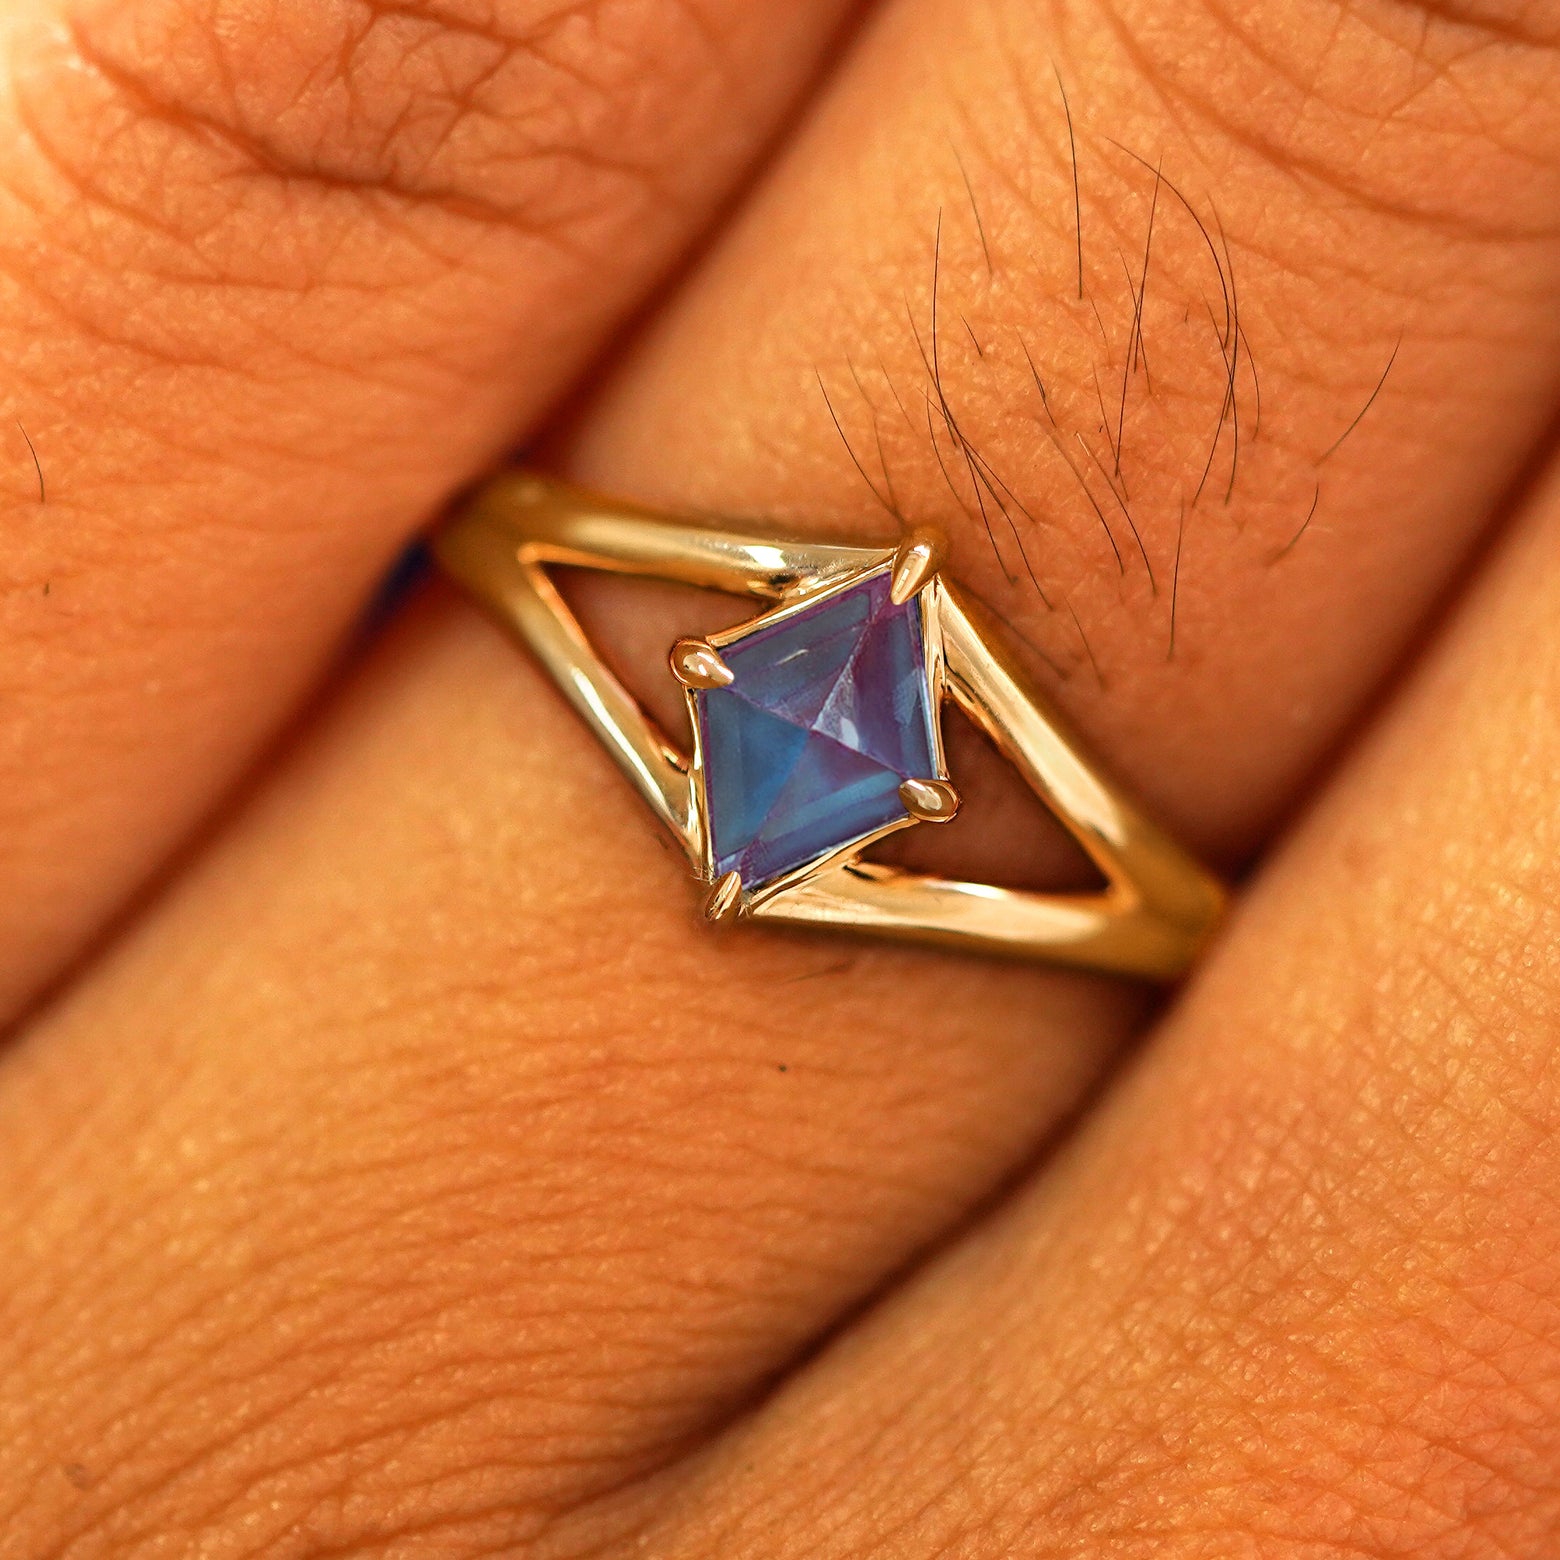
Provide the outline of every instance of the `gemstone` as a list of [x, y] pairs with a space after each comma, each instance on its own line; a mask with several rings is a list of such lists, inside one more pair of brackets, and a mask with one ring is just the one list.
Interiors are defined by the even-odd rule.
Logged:
[[719, 651], [735, 678], [728, 687], [693, 692], [704, 770], [705, 797], [716, 879], [734, 869], [751, 891], [908, 818], [898, 790], [904, 779], [939, 777], [933, 696], [928, 676], [919, 601], [893, 604], [886, 570], [729, 641]]

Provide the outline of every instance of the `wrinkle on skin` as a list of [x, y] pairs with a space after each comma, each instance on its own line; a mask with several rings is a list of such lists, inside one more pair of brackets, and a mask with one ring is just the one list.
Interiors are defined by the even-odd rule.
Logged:
[[[627, 187], [638, 182], [646, 207], [672, 206], [685, 175], [665, 154], [735, 66], [724, 52], [743, 43], [721, 38], [690, 0], [579, 0], [569, 4], [513, 3], [479, 8], [355, 0], [158, 0], [137, 6], [77, 0], [69, 37], [84, 62], [169, 126], [224, 143], [255, 171], [286, 183], [395, 197], [548, 235], [564, 235], [594, 213], [618, 208]], [[673, 109], [660, 96], [650, 119], [630, 87], [635, 78], [669, 78], [685, 83], [694, 100]]]
[[[1468, 239], [1507, 242], [1556, 237], [1542, 192], [1553, 188], [1560, 170], [1547, 138], [1530, 134], [1555, 62], [1548, 46], [1470, 45], [1458, 28], [1436, 25], [1433, 10], [1408, 0], [1322, 6], [1314, 15], [1294, 13], [1277, 22], [1265, 0], [1201, 0], [1176, 14], [1176, 28], [1167, 30], [1152, 5], [1116, 0], [1100, 12], [1111, 24], [1113, 40], [1155, 92], [1170, 119], [1186, 129], [1188, 114], [1235, 146], [1258, 156], [1283, 177], [1306, 181], [1346, 200], [1350, 209]], [[1461, 179], [1470, 153], [1482, 159], [1497, 151], [1510, 166], [1508, 178], [1523, 200], [1468, 200], [1494, 181]], [[1439, 180], [1416, 178], [1432, 146], [1443, 163]], [[1261, 84], [1261, 89], [1240, 95], [1226, 89], [1236, 77]], [[1411, 81], [1397, 86], [1406, 64]]]

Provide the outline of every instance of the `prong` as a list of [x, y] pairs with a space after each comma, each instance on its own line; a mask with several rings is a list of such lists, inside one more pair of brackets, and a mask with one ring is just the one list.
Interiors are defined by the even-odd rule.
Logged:
[[686, 687], [707, 690], [728, 687], [734, 680], [734, 674], [713, 646], [703, 639], [685, 638], [677, 641], [670, 652], [670, 663], [674, 676]]
[[740, 912], [743, 886], [740, 874], [734, 870], [726, 873], [715, 882], [705, 899], [703, 913], [706, 919], [712, 923], [720, 925], [728, 924], [736, 920]]
[[953, 786], [946, 781], [934, 779], [928, 780], [913, 778], [904, 781], [899, 788], [899, 797], [907, 812], [919, 821], [941, 824], [953, 821], [960, 809], [961, 799]]
[[935, 577], [945, 561], [946, 547], [941, 537], [933, 531], [918, 529], [908, 534], [901, 543], [894, 559], [891, 576], [891, 598], [894, 604], [901, 605], [912, 599]]

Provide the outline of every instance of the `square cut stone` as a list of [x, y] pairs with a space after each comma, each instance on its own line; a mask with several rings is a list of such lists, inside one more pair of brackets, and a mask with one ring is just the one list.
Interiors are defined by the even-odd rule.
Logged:
[[886, 570], [721, 646], [721, 656], [735, 676], [729, 687], [693, 692], [704, 770], [704, 796], [717, 878], [735, 869], [748, 889], [759, 888], [908, 817], [898, 793], [902, 780], [938, 778], [935, 703], [928, 676], [920, 602], [893, 604]]

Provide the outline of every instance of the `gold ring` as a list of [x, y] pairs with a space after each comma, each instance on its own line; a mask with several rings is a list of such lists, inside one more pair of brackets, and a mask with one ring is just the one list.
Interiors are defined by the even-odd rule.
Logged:
[[[705, 886], [704, 913], [712, 921], [819, 926], [1151, 979], [1180, 977], [1212, 935], [1226, 900], [1220, 883], [1122, 794], [1065, 730], [995, 624], [941, 571], [944, 549], [935, 533], [916, 531], [890, 549], [789, 540], [718, 529], [610, 500], [525, 471], [495, 478], [433, 539], [441, 565], [529, 647], [686, 855]], [[941, 708], [949, 698], [990, 738], [1095, 863], [1106, 887], [1078, 894], [1032, 892], [929, 875], [862, 858], [869, 846], [902, 828], [951, 820], [960, 805], [942, 747]], [[557, 565], [667, 580], [755, 599], [761, 610], [734, 629], [671, 647], [671, 670], [685, 690], [694, 751], [682, 754], [603, 663], [546, 572]]]

